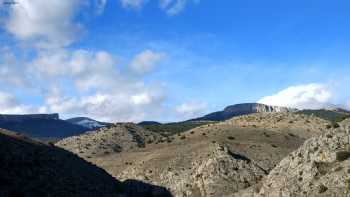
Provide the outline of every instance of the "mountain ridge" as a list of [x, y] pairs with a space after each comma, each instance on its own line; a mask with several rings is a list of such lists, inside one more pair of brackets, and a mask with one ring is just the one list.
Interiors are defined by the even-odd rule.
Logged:
[[239, 104], [231, 105], [224, 108], [224, 110], [210, 113], [201, 117], [188, 120], [191, 121], [220, 121], [227, 120], [236, 116], [245, 115], [256, 113], [266, 112], [270, 113], [271, 112], [293, 112], [298, 110], [296, 109], [285, 107], [267, 105], [259, 103], [241, 103]]

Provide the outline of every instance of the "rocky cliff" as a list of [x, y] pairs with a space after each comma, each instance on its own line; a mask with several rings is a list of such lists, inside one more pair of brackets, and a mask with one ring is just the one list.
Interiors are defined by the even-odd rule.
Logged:
[[254, 195], [255, 196], [292, 197], [305, 196], [312, 197], [327, 196], [341, 197], [350, 196], [350, 134], [348, 129], [336, 129], [338, 130], [333, 130], [308, 140], [297, 150], [282, 160], [278, 166], [274, 168], [263, 183], [259, 193]]
[[229, 119], [236, 116], [251, 114], [256, 113], [261, 113], [282, 112], [293, 112], [297, 109], [287, 108], [288, 107], [271, 106], [263, 104], [257, 103], [242, 103], [244, 104], [240, 104], [232, 105], [227, 107], [222, 111], [214, 112], [199, 118], [194, 119], [192, 120], [199, 121], [221, 121]]

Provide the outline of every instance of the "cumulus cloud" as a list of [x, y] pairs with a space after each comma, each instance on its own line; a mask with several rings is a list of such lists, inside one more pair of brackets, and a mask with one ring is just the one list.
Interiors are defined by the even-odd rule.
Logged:
[[[105, 121], [115, 122], [116, 121], [139, 121], [143, 120], [147, 117], [159, 118], [158, 113], [162, 106], [161, 107], [164, 97], [155, 90], [139, 89], [141, 90], [131, 90], [130, 92], [114, 91], [101, 93], [99, 92], [90, 95], [75, 97], [67, 97], [56, 92], [50, 92], [45, 99], [46, 103], [44, 108], [42, 108], [42, 112], [48, 113], [49, 112], [56, 112], [71, 116], [80, 116], [82, 115]], [[143, 91], [145, 92], [138, 92]]]
[[53, 78], [56, 77], [62, 77], [64, 76], [72, 78], [76, 86], [80, 91], [84, 91], [99, 87], [100, 88], [106, 88], [110, 87], [109, 85], [114, 83], [115, 79], [118, 74], [116, 68], [116, 61], [111, 54], [104, 51], [90, 52], [92, 51], [80, 50], [71, 51], [63, 50], [56, 50], [52, 51], [46, 51], [39, 54], [38, 58], [33, 61], [29, 66], [32, 73], [39, 75], [41, 77]]
[[129, 66], [130, 70], [135, 73], [138, 74], [146, 74], [152, 71], [159, 63], [162, 60], [166, 57], [166, 54], [162, 52], [155, 52], [150, 50], [146, 50], [142, 52], [134, 57]]
[[6, 114], [19, 114], [34, 113], [38, 112], [33, 107], [26, 105], [20, 104], [20, 103], [16, 98], [16, 97], [6, 92], [4, 92], [0, 91], [0, 105], [1, 113]]
[[43, 0], [17, 0], [18, 4], [10, 8], [7, 21], [5, 25], [6, 30], [12, 34], [17, 38], [24, 41], [29, 41], [35, 43], [35, 45], [41, 47], [64, 46], [70, 44], [75, 38], [76, 33], [81, 29], [80, 24], [74, 22], [74, 18], [81, 4], [80, 0], [49, 0], [51, 1]]
[[328, 88], [326, 85], [320, 84], [307, 84], [305, 85], [291, 86], [273, 95], [264, 97], [257, 102], [270, 105], [283, 106], [296, 108], [303, 109], [317, 109], [321, 108], [328, 107], [333, 98], [332, 92]]
[[[108, 121], [140, 121], [147, 117], [148, 118], [160, 119], [160, 112], [164, 109], [163, 104], [165, 97], [164, 88], [158, 84], [144, 83], [143, 76], [135, 75], [126, 70], [118, 69], [118, 62], [113, 55], [105, 51], [67, 50], [57, 50], [47, 51], [39, 53], [37, 58], [27, 65], [29, 72], [26, 72], [36, 79], [37, 83], [43, 85], [45, 90], [43, 94], [44, 102], [38, 111], [42, 113], [48, 113], [57, 112], [62, 114], [66, 117], [79, 116], [87, 116], [101, 120]], [[155, 63], [159, 63], [160, 59], [145, 57], [139, 54], [134, 57], [146, 67], [147, 73], [151, 71], [148, 67], [153, 67]], [[142, 74], [146, 74], [144, 69], [142, 69]], [[130, 62], [135, 62], [135, 58]]]
[[182, 104], [176, 107], [176, 112], [182, 117], [179, 119], [187, 119], [197, 117], [201, 115], [205, 112], [207, 108], [207, 104], [203, 102], [194, 101], [190, 101]]

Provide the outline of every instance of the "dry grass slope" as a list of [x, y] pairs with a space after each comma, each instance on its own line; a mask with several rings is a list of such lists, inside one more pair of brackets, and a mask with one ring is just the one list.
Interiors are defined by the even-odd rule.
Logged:
[[220, 123], [204, 125], [185, 132], [170, 136], [164, 140], [157, 141], [142, 148], [137, 148], [116, 154], [96, 156], [88, 159], [97, 165], [107, 170], [110, 174], [123, 180], [128, 179], [136, 179], [168, 188], [174, 196], [226, 196], [239, 191], [252, 189], [287, 155], [302, 145], [306, 138], [324, 133], [331, 122], [315, 117], [291, 113], [260, 113], [234, 118]]

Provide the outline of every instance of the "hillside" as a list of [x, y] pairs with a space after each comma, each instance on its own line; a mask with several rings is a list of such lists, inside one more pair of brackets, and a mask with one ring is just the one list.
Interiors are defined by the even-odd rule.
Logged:
[[[142, 180], [148, 183], [162, 186], [168, 188], [174, 196], [224, 196], [244, 190], [260, 183], [263, 179], [283, 158], [303, 144], [306, 138], [320, 134], [326, 131], [330, 122], [316, 117], [291, 113], [262, 113], [238, 117], [222, 122], [203, 125], [182, 133], [166, 137], [165, 140], [156, 141], [145, 146], [118, 152], [118, 154], [94, 155], [87, 159], [106, 170], [115, 177], [122, 179], [120, 180], [133, 179]], [[81, 157], [86, 155], [78, 153]]]
[[331, 110], [322, 109], [318, 110], [303, 110], [296, 112], [300, 114], [313, 115], [326, 120], [336, 123], [336, 122], [340, 122], [346, 119], [346, 118], [350, 118], [350, 113], [344, 110], [338, 109], [340, 110]]
[[1, 184], [0, 185], [0, 196], [92, 196], [118, 196], [122, 190], [122, 185], [103, 170], [96, 167], [66, 151], [39, 143], [11, 132], [0, 130], [0, 161], [2, 165], [0, 169]]
[[264, 180], [260, 191], [257, 196], [278, 196], [275, 194], [283, 194], [283, 196], [306, 196], [311, 197], [346, 196], [350, 196], [350, 146], [349, 141], [350, 137], [349, 132], [337, 129], [339, 130], [333, 130], [308, 140], [297, 150], [282, 160], [277, 167], [272, 170], [268, 177]]
[[232, 118], [232, 119], [219, 123], [220, 127], [227, 127], [234, 126], [247, 127], [262, 128], [279, 132], [288, 133], [305, 139], [319, 134], [333, 126], [331, 122], [318, 117], [295, 113], [285, 113], [259, 113]]
[[284, 107], [272, 106], [256, 103], [242, 103], [244, 104], [240, 104], [232, 105], [227, 107], [222, 111], [215, 112], [211, 113], [199, 118], [192, 119], [192, 121], [224, 121], [236, 116], [246, 115], [255, 113], [274, 112], [292, 112], [297, 110], [293, 109]]
[[184, 132], [197, 127], [200, 126], [213, 123], [213, 121], [186, 121], [182, 122], [166, 123], [165, 124], [150, 122], [145, 123], [141, 124], [137, 124], [144, 128], [153, 132], [155, 132], [165, 136], [169, 136], [180, 133]]
[[69, 152], [62, 149], [35, 141], [16, 133], [0, 129], [0, 160], [1, 164], [0, 173], [0, 196], [9, 197], [19, 197], [23, 196], [30, 197], [46, 196], [57, 197], [79, 196], [90, 197], [139, 197], [139, 195], [153, 197], [171, 197], [171, 194], [164, 188], [139, 181], [130, 179], [123, 182], [118, 181], [103, 170]]
[[88, 158], [92, 157], [117, 153], [134, 149], [138, 148], [142, 148], [146, 146], [146, 144], [153, 143], [161, 139], [160, 135], [149, 131], [142, 128], [134, 124], [130, 123], [118, 123], [108, 127], [99, 129], [95, 131], [91, 131], [84, 134], [67, 138], [57, 142], [56, 145], [65, 149], [73, 152], [83, 157]]

